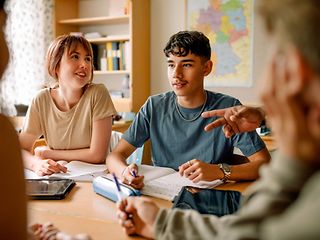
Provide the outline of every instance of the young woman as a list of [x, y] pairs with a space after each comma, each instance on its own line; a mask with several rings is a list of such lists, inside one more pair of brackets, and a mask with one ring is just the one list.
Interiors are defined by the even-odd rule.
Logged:
[[[78, 160], [90, 163], [103, 163], [106, 157], [111, 133], [112, 123], [112, 117], [116, 112], [108, 92], [103, 84], [92, 84], [93, 72], [93, 53], [90, 43], [84, 38], [80, 36], [66, 35], [62, 35], [55, 39], [49, 47], [46, 58], [48, 71], [50, 75], [56, 80], [56, 85], [52, 88], [47, 88], [40, 90], [31, 103], [29, 107], [24, 125], [19, 137], [21, 146], [23, 150], [23, 155], [25, 167], [35, 172], [39, 175], [48, 175], [58, 172], [66, 172], [67, 168], [57, 162], [59, 160], [65, 160], [67, 161]], [[44, 137], [48, 145], [45, 147], [39, 147], [35, 149], [35, 154], [31, 155], [31, 150], [34, 143], [40, 136]]]

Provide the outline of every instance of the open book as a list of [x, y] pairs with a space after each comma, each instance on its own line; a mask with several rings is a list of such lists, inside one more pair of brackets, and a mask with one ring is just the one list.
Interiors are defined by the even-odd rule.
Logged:
[[93, 164], [87, 163], [80, 161], [74, 161], [68, 162], [64, 161], [60, 161], [58, 162], [64, 164], [67, 168], [69, 170], [65, 173], [57, 173], [47, 176], [39, 176], [34, 172], [28, 169], [25, 169], [25, 179], [36, 179], [57, 178], [65, 178], [72, 179], [76, 181], [92, 181], [95, 177], [103, 175], [107, 175], [106, 168], [108, 167], [104, 164]]
[[[139, 165], [139, 175], [144, 175], [144, 182], [145, 186], [141, 189], [141, 193], [144, 195], [152, 196], [163, 199], [172, 201], [174, 198], [180, 191], [183, 186], [188, 186], [200, 188], [212, 188], [222, 184], [224, 182], [220, 180], [216, 180], [209, 182], [205, 181], [201, 181], [197, 183], [194, 183], [190, 180], [184, 177], [181, 177], [180, 174], [173, 169], [169, 168], [162, 167], [158, 167], [146, 165]], [[112, 179], [112, 175], [108, 173], [107, 178]], [[105, 181], [104, 178], [99, 178], [98, 181]], [[95, 179], [94, 182], [95, 185]], [[112, 189], [109, 190], [112, 191]]]
[[144, 175], [144, 181], [145, 185], [141, 191], [142, 194], [156, 197], [172, 201], [174, 198], [180, 191], [183, 186], [188, 186], [200, 188], [212, 188], [222, 184], [224, 182], [219, 179], [212, 181], [201, 181], [197, 183], [193, 183], [192, 181], [185, 177], [180, 176], [179, 172], [177, 172], [173, 169], [169, 168], [150, 166], [148, 165], [140, 165], [139, 168], [139, 175]]

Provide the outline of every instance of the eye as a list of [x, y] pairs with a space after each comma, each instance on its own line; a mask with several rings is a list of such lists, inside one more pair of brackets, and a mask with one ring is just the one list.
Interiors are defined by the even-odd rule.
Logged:
[[168, 63], [168, 68], [174, 68], [174, 64], [170, 63]]
[[79, 59], [79, 55], [77, 54], [72, 54], [71, 57], [71, 59]]
[[183, 64], [183, 67], [189, 68], [187, 67], [192, 67], [192, 64], [188, 63], [184, 63], [186, 64]]
[[92, 58], [89, 56], [88, 55], [85, 59], [86, 62], [92, 62]]

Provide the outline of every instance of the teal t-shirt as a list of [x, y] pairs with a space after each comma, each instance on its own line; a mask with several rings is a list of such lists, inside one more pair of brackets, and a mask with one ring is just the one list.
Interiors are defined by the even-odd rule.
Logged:
[[[215, 164], [225, 162], [230, 162], [232, 158], [234, 147], [239, 148], [245, 156], [249, 156], [264, 148], [265, 144], [255, 131], [235, 135], [231, 138], [226, 138], [220, 126], [209, 132], [204, 132], [204, 127], [217, 117], [205, 119], [201, 116], [193, 121], [186, 121], [193, 119], [200, 114], [202, 107], [191, 109], [187, 109], [177, 105], [177, 101], [175, 93], [171, 91], [166, 93], [149, 97], [138, 113], [128, 130], [124, 133], [123, 138], [132, 145], [136, 147], [141, 147], [149, 138], [151, 141], [151, 146], [153, 161], [153, 165], [173, 168], [177, 170], [180, 165], [192, 159], [198, 159], [207, 163], [211, 163]], [[207, 100], [203, 111], [225, 108], [241, 104], [239, 100], [223, 94], [207, 91]], [[177, 107], [180, 111], [179, 115]]]

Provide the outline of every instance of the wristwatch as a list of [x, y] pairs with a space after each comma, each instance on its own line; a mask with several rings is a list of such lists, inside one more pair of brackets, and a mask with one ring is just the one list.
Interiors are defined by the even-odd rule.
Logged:
[[229, 165], [225, 163], [219, 163], [218, 165], [220, 169], [221, 169], [224, 174], [224, 177], [222, 179], [224, 183], [225, 181], [226, 183], [227, 179], [228, 181], [231, 175], [231, 169], [230, 165]]

